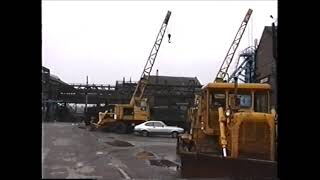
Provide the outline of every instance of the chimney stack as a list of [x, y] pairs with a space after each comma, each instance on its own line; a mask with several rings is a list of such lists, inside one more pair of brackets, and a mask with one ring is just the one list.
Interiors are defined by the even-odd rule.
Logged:
[[158, 68], [156, 71], [156, 84], [158, 84]]

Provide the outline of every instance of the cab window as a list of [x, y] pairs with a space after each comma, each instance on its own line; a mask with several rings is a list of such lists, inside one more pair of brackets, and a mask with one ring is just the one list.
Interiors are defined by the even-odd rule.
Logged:
[[[250, 91], [238, 91], [237, 93], [237, 97], [238, 97], [240, 101], [238, 102], [240, 103], [239, 106], [240, 109], [247, 109], [252, 107], [252, 95]], [[235, 96], [234, 91], [230, 91], [229, 93], [229, 97], [230, 101], [232, 99], [230, 98]], [[230, 103], [232, 102], [228, 102]]]
[[214, 93], [213, 91], [212, 100], [212, 105], [214, 108], [225, 107], [226, 101], [226, 96], [224, 91], [215, 91]]
[[107, 111], [110, 113], [114, 113], [114, 105], [108, 105], [107, 107]]
[[268, 93], [266, 92], [255, 92], [255, 98], [254, 107], [256, 112], [259, 112], [268, 113]]
[[141, 100], [140, 103], [140, 108], [142, 111], [146, 111], [147, 107], [147, 102], [145, 100]]
[[133, 108], [124, 108], [124, 115], [133, 115]]
[[252, 104], [252, 99], [251, 95], [245, 94], [239, 96], [240, 98], [240, 108], [250, 108]]

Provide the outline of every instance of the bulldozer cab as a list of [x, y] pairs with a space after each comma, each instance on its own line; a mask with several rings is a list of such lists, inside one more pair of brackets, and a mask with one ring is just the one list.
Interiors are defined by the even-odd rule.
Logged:
[[[228, 155], [234, 158], [242, 157], [245, 158], [251, 158], [267, 160], [274, 160], [275, 125], [274, 120], [275, 115], [271, 112], [269, 98], [270, 85], [266, 84], [257, 84], [253, 83], [247, 84], [239, 84], [236, 90], [233, 83], [213, 83], [204, 88], [207, 95], [206, 97], [207, 101], [203, 104], [207, 107], [207, 114], [207, 118], [204, 118], [204, 133], [208, 136], [218, 136], [220, 139], [220, 144], [224, 138], [227, 142]], [[221, 136], [222, 131], [224, 131], [226, 137]], [[221, 129], [221, 121], [223, 121], [223, 129]], [[223, 110], [218, 110], [222, 107]]]
[[240, 112], [255, 112], [270, 113], [269, 93], [270, 87], [268, 84], [253, 84], [255, 83], [247, 84], [239, 84], [236, 90], [233, 83], [211, 83], [203, 88], [203, 97], [204, 97], [202, 106], [204, 106], [203, 110], [205, 110], [206, 117], [204, 117], [204, 121], [207, 126], [203, 127], [207, 135], [220, 135], [219, 120], [219, 108], [222, 107], [225, 113], [229, 113], [232, 114]]

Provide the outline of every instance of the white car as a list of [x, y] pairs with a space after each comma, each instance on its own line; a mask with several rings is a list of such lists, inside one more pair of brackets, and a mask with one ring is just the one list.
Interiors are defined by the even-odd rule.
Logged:
[[184, 132], [184, 129], [179, 127], [169, 126], [168, 126], [164, 123], [161, 121], [147, 121], [134, 127], [134, 132], [141, 134], [146, 137], [152, 134], [157, 135], [170, 135], [174, 138], [176, 138], [178, 135], [179, 134]]

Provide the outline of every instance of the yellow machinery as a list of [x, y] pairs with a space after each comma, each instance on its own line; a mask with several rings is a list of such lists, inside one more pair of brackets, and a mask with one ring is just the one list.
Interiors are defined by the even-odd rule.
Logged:
[[144, 92], [149, 80], [150, 74], [162, 41], [169, 21], [171, 15], [171, 11], [168, 11], [164, 20], [162, 24], [159, 32], [150, 54], [146, 63], [139, 81], [133, 94], [129, 104], [117, 104], [109, 105], [106, 111], [99, 113], [99, 118], [97, 122], [91, 122], [91, 130], [98, 128], [108, 128], [112, 131], [119, 133], [125, 133], [131, 131], [135, 125], [139, 124], [146, 121], [150, 119], [150, 112], [148, 102], [146, 98], [143, 98]]
[[269, 84], [247, 83], [238, 83], [236, 76], [235, 83], [229, 83], [228, 70], [234, 54], [238, 46], [252, 12], [250, 8], [246, 15], [221, 67], [213, 83], [210, 83], [203, 87], [199, 96], [196, 96], [194, 107], [189, 109], [188, 115], [191, 122], [191, 128], [189, 133], [180, 135], [177, 139], [177, 153], [180, 157], [181, 161], [181, 167], [180, 171], [183, 178], [197, 177], [202, 178], [225, 177], [253, 177], [258, 178], [273, 177], [277, 177], [276, 146], [276, 129], [275, 125], [276, 111], [270, 108], [270, 92], [271, 88]]
[[183, 177], [216, 177], [235, 176], [276, 177], [275, 146], [275, 110], [270, 110], [269, 97], [270, 85], [250, 83], [246, 84], [239, 84], [236, 88], [234, 83], [210, 83], [202, 89], [202, 94], [195, 107], [190, 109], [191, 121], [192, 119], [191, 129], [189, 134], [184, 134], [178, 137], [177, 152], [180, 156], [181, 160], [181, 173]]

